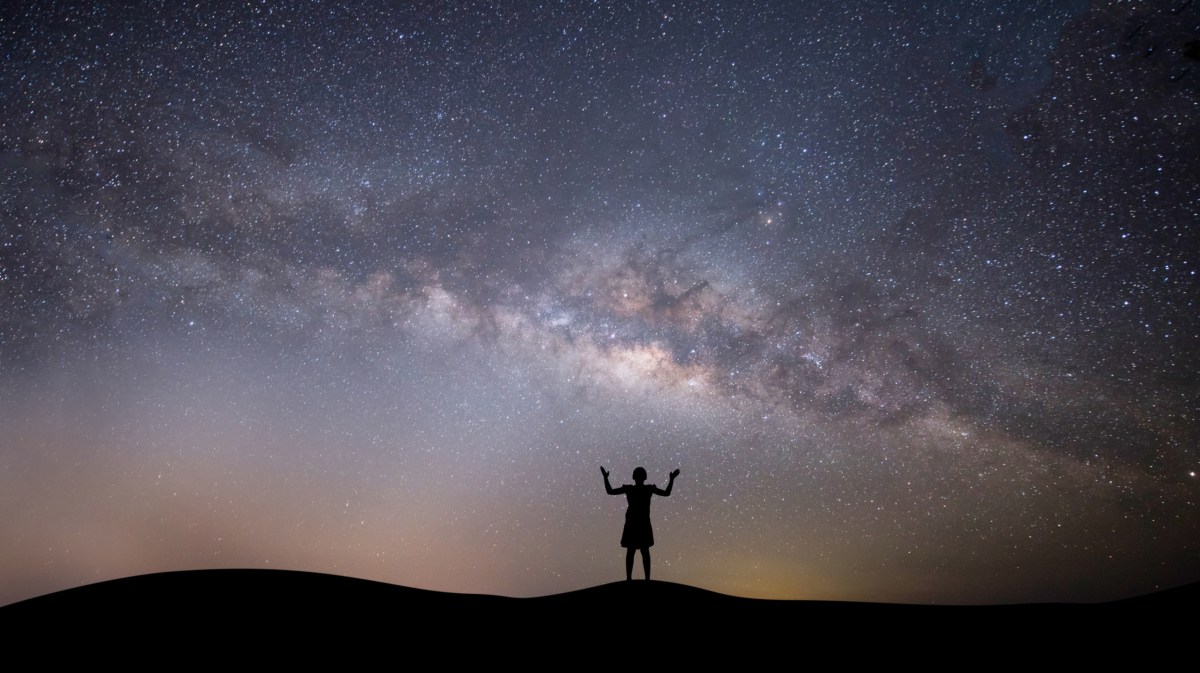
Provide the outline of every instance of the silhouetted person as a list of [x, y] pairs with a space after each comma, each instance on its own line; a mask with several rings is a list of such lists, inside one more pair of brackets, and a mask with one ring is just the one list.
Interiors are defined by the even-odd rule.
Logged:
[[675, 478], [680, 474], [679, 468], [670, 473], [668, 486], [663, 490], [654, 485], [644, 485], [648, 472], [642, 467], [637, 467], [633, 473], [634, 485], [625, 484], [614, 490], [609, 483], [609, 471], [601, 467], [607, 494], [613, 495], [626, 494], [628, 507], [620, 546], [627, 548], [626, 561], [627, 581], [632, 579], [633, 561], [635, 550], [641, 551], [646, 581], [650, 579], [651, 560], [649, 549], [654, 543], [650, 517], [650, 503], [652, 495], [670, 496]]

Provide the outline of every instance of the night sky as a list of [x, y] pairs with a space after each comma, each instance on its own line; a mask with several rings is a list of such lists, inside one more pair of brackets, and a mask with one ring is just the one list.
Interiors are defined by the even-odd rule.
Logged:
[[936, 2], [197, 3], [7, 2], [0, 14], [0, 604], [103, 579], [186, 568], [281, 568], [336, 573], [430, 589], [522, 596], [551, 594], [624, 579], [623, 498], [605, 495], [600, 465], [621, 485], [640, 464], [660, 487], [680, 468], [672, 497], [654, 499], [654, 577], [744, 596], [877, 601], [994, 602], [1113, 599], [1200, 579], [1200, 229], [1200, 2]]

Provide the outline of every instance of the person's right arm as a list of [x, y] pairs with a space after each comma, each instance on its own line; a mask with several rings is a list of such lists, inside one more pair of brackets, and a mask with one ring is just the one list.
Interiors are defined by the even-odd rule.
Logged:
[[669, 474], [669, 482], [667, 487], [665, 490], [654, 487], [654, 493], [661, 496], [667, 497], [671, 495], [675, 478], [680, 474], [680, 470], [678, 468]]

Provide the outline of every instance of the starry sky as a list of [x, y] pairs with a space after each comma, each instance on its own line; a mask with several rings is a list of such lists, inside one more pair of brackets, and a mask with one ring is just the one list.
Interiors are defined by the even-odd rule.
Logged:
[[321, 571], [446, 591], [534, 597], [624, 579], [623, 498], [606, 496], [598, 467], [610, 468], [617, 487], [640, 465], [661, 488], [672, 468], [683, 470], [671, 497], [654, 499], [654, 577], [739, 595], [778, 598], [960, 603], [1114, 599], [1200, 579], [1197, 269], [1200, 264], [1200, 2], [948, 1], [942, 2], [252, 2], [9, 2], [0, 19], [0, 605], [89, 582], [163, 570], [242, 567]]

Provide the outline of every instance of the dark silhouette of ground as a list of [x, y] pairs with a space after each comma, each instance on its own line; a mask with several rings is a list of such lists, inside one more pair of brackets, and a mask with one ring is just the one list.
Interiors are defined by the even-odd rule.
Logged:
[[[770, 665], [771, 661], [879, 662], [914, 661], [960, 661], [957, 656], [995, 660], [1108, 661], [1117, 654], [1133, 655], [1143, 664], [1192, 641], [1191, 616], [1200, 596], [1200, 583], [1112, 603], [981, 606], [928, 606], [839, 602], [754, 600], [661, 581], [618, 582], [553, 596], [521, 598], [434, 592], [339, 576], [279, 570], [203, 570], [146, 575], [84, 586], [0, 607], [0, 626], [11, 651], [34, 649], [56, 661], [80, 658], [149, 657], [148, 648], [219, 660], [238, 652], [232, 661], [312, 661], [313, 656], [332, 657], [344, 664], [358, 657], [392, 656], [407, 661], [415, 651], [445, 663], [539, 660], [546, 666], [575, 669], [598, 657], [628, 656], [632, 647], [640, 658], [705, 661], [716, 655], [736, 656], [740, 665]], [[629, 640], [632, 631], [642, 637], [635, 644]], [[631, 614], [638, 624], [631, 632]]]

